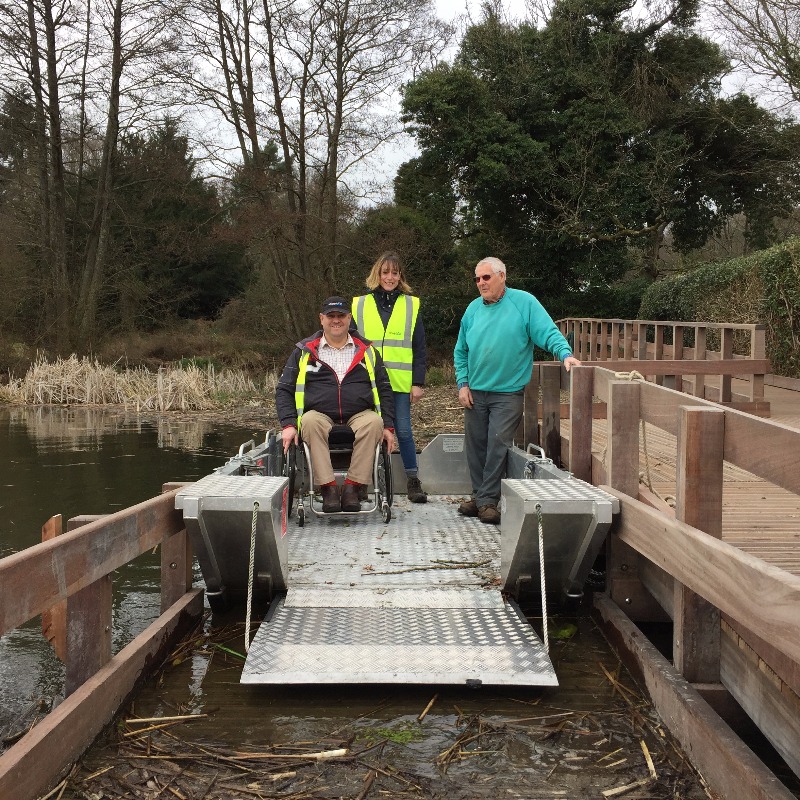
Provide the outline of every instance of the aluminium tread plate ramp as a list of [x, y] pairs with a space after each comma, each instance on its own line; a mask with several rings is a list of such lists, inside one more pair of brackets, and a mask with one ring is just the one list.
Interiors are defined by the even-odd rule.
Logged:
[[348, 519], [317, 517], [302, 529], [291, 525], [288, 533], [290, 570], [288, 594], [274, 603], [269, 616], [252, 641], [240, 681], [251, 684], [359, 683], [391, 683], [554, 686], [558, 683], [545, 647], [513, 601], [505, 601], [499, 589], [500, 538], [496, 527], [457, 515], [455, 502], [446, 497], [431, 497], [428, 504], [411, 509], [404, 498], [396, 500], [394, 519], [386, 526], [373, 515]]

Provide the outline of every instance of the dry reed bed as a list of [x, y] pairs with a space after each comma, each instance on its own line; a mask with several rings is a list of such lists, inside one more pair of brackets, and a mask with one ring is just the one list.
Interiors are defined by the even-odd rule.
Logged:
[[273, 393], [277, 376], [268, 374], [260, 386], [244, 372], [232, 370], [216, 370], [212, 365], [202, 369], [196, 366], [160, 368], [156, 373], [140, 367], [120, 369], [115, 365], [103, 365], [93, 358], [72, 356], [52, 362], [38, 358], [22, 378], [11, 377], [8, 384], [0, 387], [0, 402], [23, 405], [116, 405], [141, 411], [186, 411], [220, 409], [240, 402], [245, 398]]

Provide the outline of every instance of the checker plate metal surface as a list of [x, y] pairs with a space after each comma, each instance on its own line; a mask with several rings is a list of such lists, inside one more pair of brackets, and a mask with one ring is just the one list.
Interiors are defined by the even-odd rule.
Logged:
[[422, 683], [556, 686], [558, 680], [542, 643], [514, 607], [441, 609], [423, 608], [290, 608], [281, 602], [269, 623], [261, 626], [251, 645], [241, 683]]
[[275, 605], [268, 622], [261, 625], [251, 645], [240, 682], [252, 684], [352, 683], [416, 683], [557, 686], [557, 679], [544, 646], [514, 603], [505, 602], [498, 588], [500, 569], [500, 536], [497, 527], [457, 515], [455, 499], [433, 495], [426, 505], [411, 507], [405, 498], [397, 497], [391, 522], [384, 525], [375, 514], [353, 517], [313, 517], [305, 527], [291, 527], [288, 536], [290, 574], [288, 594]]
[[506, 486], [519, 494], [523, 499], [534, 502], [561, 501], [594, 501], [608, 504], [618, 510], [618, 499], [593, 485], [577, 479], [572, 478], [568, 480], [520, 480], [516, 479], [506, 480]]

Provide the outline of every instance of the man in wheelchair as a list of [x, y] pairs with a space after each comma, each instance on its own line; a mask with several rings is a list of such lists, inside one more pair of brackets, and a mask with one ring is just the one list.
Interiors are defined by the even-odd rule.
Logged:
[[[391, 452], [393, 445], [394, 404], [391, 385], [382, 358], [369, 341], [350, 329], [350, 303], [340, 296], [325, 299], [320, 312], [321, 330], [297, 344], [285, 365], [276, 390], [277, 411], [282, 429], [282, 441], [284, 454], [292, 443], [298, 444], [300, 434], [308, 445], [315, 476], [320, 486], [324, 513], [341, 511], [354, 512], [360, 510], [359, 489], [371, 481], [374, 453], [382, 438]], [[340, 495], [332, 465], [328, 438], [333, 425], [345, 425], [352, 429], [355, 438], [350, 464]]]

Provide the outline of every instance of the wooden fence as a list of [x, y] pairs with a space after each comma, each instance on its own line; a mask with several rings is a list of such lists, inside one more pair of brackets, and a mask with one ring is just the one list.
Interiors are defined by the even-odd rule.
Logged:
[[[0, 757], [0, 797], [26, 800], [39, 796], [79, 757], [114, 716], [138, 683], [173, 642], [203, 614], [203, 589], [192, 588], [192, 556], [182, 517], [173, 504], [178, 487], [167, 485], [163, 495], [102, 518], [79, 517], [69, 521], [66, 532], [59, 536], [60, 517], [52, 518], [43, 531], [44, 542], [0, 560], [0, 635], [42, 614], [44, 629], [66, 666], [65, 700]], [[111, 573], [142, 554], [159, 546], [161, 554], [161, 616], [116, 655], [111, 656], [112, 612]]]
[[[559, 328], [572, 344], [576, 356], [587, 365], [607, 366], [618, 371], [636, 370], [657, 382], [699, 397], [726, 403], [762, 403], [764, 398], [764, 380], [771, 367], [766, 357], [765, 325], [744, 324], [607, 319], [567, 318], [558, 321]], [[732, 393], [732, 377], [742, 378], [750, 382], [746, 394]]]
[[[608, 541], [608, 595], [597, 598], [596, 609], [635, 663], [629, 664], [642, 677], [660, 713], [711, 785], [725, 797], [792, 798], [792, 794], [744, 748], [727, 726], [718, 723], [696, 688], [713, 703], [731, 695], [757, 724], [794, 772], [800, 776], [800, 578], [765, 562], [721, 540], [723, 462], [728, 462], [795, 494], [800, 494], [800, 430], [641, 380], [622, 380], [611, 370], [586, 365], [571, 370], [569, 439], [561, 439], [558, 394], [561, 370], [557, 364], [541, 364], [536, 371], [543, 398], [541, 423], [535, 417], [536, 404], [526, 411], [525, 430], [531, 441], [537, 433], [546, 452], [580, 478], [605, 488], [620, 499], [621, 511]], [[639, 484], [641, 421], [676, 436], [676, 505], [673, 510]], [[673, 665], [661, 664], [632, 621], [660, 618], [673, 620]], [[605, 445], [600, 453], [591, 451], [596, 400], [606, 403]]]

